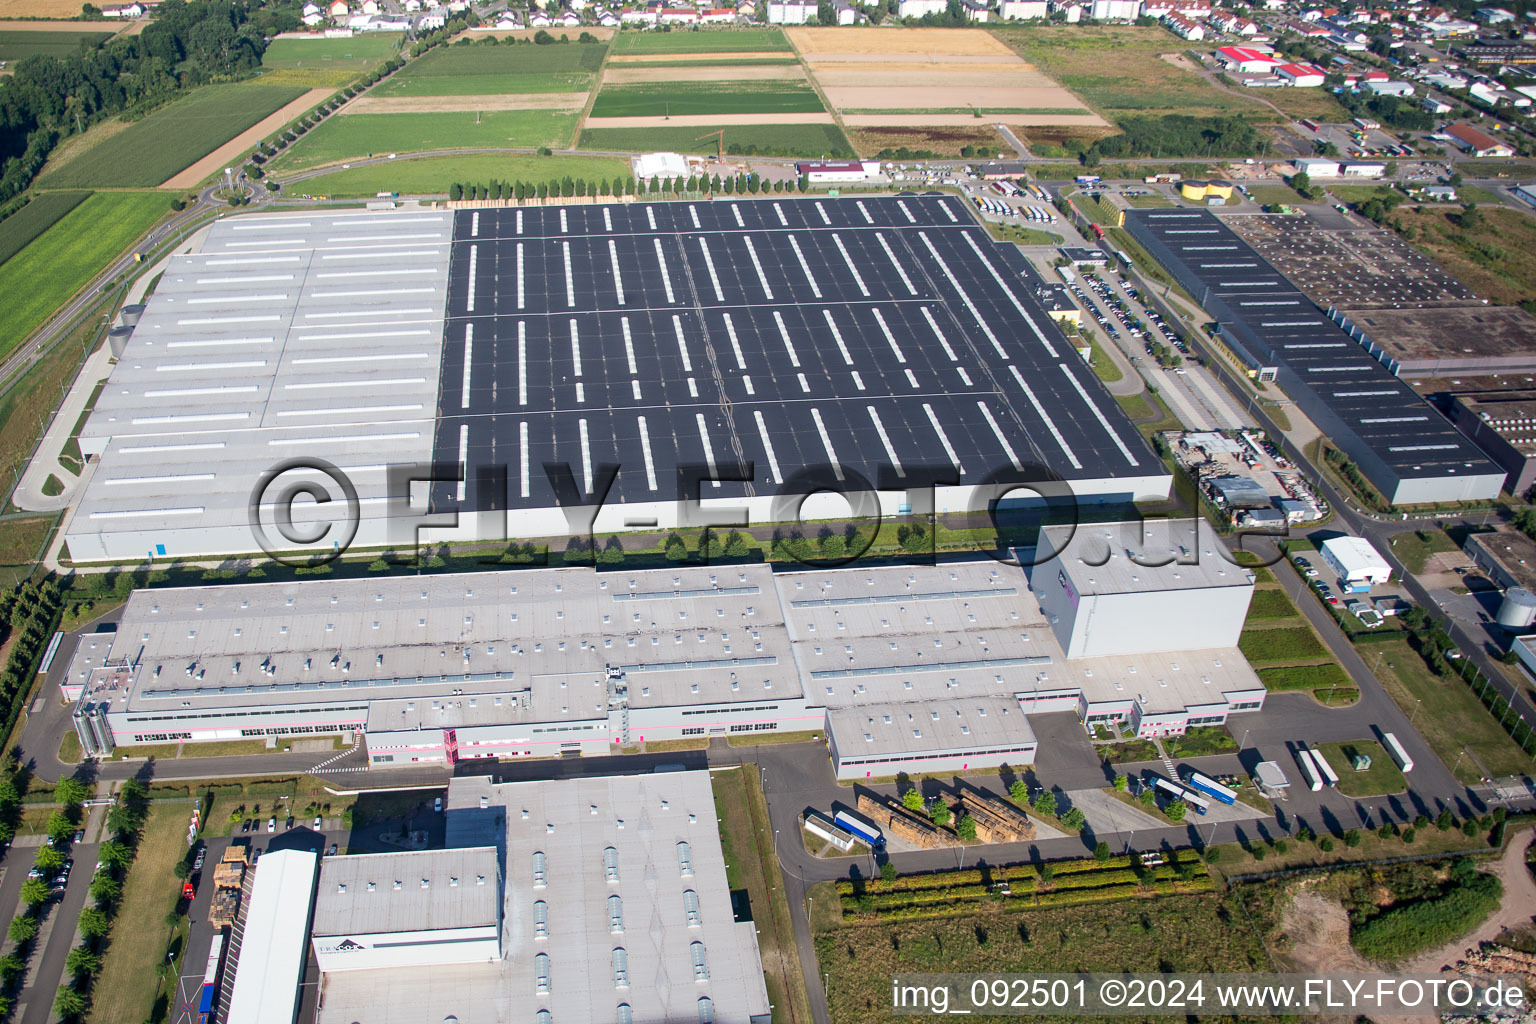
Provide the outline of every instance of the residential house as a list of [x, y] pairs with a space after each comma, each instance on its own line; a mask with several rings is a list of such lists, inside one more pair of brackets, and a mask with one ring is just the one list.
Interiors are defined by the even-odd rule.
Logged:
[[347, 18], [350, 13], [350, 9], [346, 0], [333, 0], [328, 9], [329, 16], [334, 20], [341, 20]]
[[700, 10], [700, 24], [731, 24], [735, 22], [737, 17], [735, 9], [730, 7], [723, 8], [709, 8]]
[[985, 23], [991, 20], [992, 12], [986, 0], [962, 0], [962, 9], [968, 22]]
[[769, 0], [767, 7], [767, 21], [771, 24], [780, 24], [797, 25], [804, 24], [817, 15], [818, 4], [812, 0]]
[[620, 20], [618, 16], [610, 11], [605, 11], [596, 19], [599, 26], [610, 28], [617, 28], [620, 24]]
[[1203, 39], [1205, 35], [1205, 30], [1202, 24], [1194, 19], [1179, 13], [1171, 13], [1163, 19], [1168, 28], [1185, 40], [1196, 41]]
[[1041, 19], [1048, 17], [1048, 5], [1047, 0], [1001, 0], [999, 12], [1000, 18], [1005, 21]]
[[1059, 14], [1066, 23], [1073, 24], [1078, 23], [1085, 13], [1083, 5], [1075, 0], [1047, 0], [1048, 10], [1051, 14]]

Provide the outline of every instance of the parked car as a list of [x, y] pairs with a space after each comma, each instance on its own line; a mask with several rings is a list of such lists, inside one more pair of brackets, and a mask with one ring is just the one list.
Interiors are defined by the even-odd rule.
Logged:
[[1326, 599], [1328, 604], [1335, 606], [1340, 605], [1340, 600], [1337, 596], [1329, 594]]
[[197, 851], [192, 868], [195, 871], [200, 870], [204, 865], [206, 854], [206, 848], [200, 845]]
[[338, 848], [338, 844], [333, 842], [330, 845], [327, 851], [327, 856], [333, 856], [337, 854]]
[[82, 843], [84, 840], [84, 830], [77, 830], [74, 834], [73, 839], [73, 843]]
[[252, 826], [252, 820], [248, 818], [242, 821], [241, 828], [241, 833], [249, 833]]
[[269, 833], [275, 832], [276, 828], [276, 817], [272, 815], [269, 819], [265, 830]]
[[1319, 570], [1312, 568], [1308, 568], [1303, 571], [1308, 578], [1315, 578], [1320, 575]]

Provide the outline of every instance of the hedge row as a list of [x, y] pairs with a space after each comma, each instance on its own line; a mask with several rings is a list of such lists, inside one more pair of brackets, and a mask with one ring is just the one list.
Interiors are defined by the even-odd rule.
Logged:
[[[1189, 881], [1162, 881], [1149, 888], [1136, 883], [1120, 883], [1088, 889], [1054, 890], [1041, 893], [1018, 895], [1000, 900], [998, 904], [1004, 913], [1016, 913], [1053, 907], [1086, 905], [1125, 899], [1142, 899], [1175, 894], [1193, 894], [1212, 891], [1215, 885], [1209, 875], [1201, 875]], [[946, 916], [955, 912], [956, 906], [928, 903], [876, 909], [868, 912], [881, 923]], [[843, 904], [846, 913], [859, 913], [861, 909], [856, 902]], [[960, 901], [964, 904], [976, 901]]]
[[1484, 874], [1476, 874], [1438, 898], [1422, 900], [1390, 909], [1356, 927], [1351, 936], [1353, 944], [1365, 956], [1379, 960], [1396, 960], [1448, 942], [1483, 920], [1498, 907], [1502, 897], [1502, 886], [1497, 878]]
[[[857, 890], [873, 895], [939, 888], [956, 885], [969, 885], [1032, 879], [1037, 873], [1035, 864], [1021, 863], [988, 868], [985, 874], [979, 869], [968, 869], [901, 876], [891, 881], [876, 878], [855, 882], [843, 880], [836, 882], [838, 894], [854, 894]], [[1125, 856], [1113, 856], [1102, 862], [1091, 858], [1050, 863], [1051, 868], [1055, 877], [1091, 872], [1102, 872], [1132, 866], [1132, 858]], [[1168, 855], [1171, 863], [1177, 855]]]

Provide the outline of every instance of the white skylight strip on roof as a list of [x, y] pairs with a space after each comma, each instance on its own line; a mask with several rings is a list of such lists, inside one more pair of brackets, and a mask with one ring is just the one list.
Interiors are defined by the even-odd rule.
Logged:
[[[360, 311], [353, 309], [338, 311], [310, 313], [303, 314], [303, 319], [329, 319], [358, 316]], [[402, 309], [389, 309], [388, 313], [392, 318], [390, 322], [396, 322], [395, 318], [407, 315], [420, 314], [431, 314], [436, 311], [431, 307], [413, 307]], [[296, 330], [315, 329], [308, 325], [295, 325]], [[370, 311], [361, 315], [380, 315]], [[358, 326], [367, 325], [363, 322], [359, 322]]]
[[480, 224], [480, 211], [477, 210], [472, 213], [471, 224], [471, 237], [478, 237]]
[[631, 383], [633, 399], [638, 402], [642, 399], [642, 395], [640, 383], [638, 379], [632, 379]]
[[433, 266], [424, 266], [420, 267], [380, 269], [380, 270], [318, 272], [311, 276], [318, 280], [384, 277], [393, 278], [407, 278], [422, 275], [435, 275], [441, 272], [441, 268]]
[[802, 372], [797, 374], [797, 379], [803, 393], [810, 393], [811, 389], [806, 375]]
[[782, 226], [789, 227], [788, 221], [780, 204], [778, 203], [773, 203], [773, 208]]
[[305, 245], [306, 239], [302, 238], [295, 239], [261, 239], [242, 242], [238, 241], [228, 241], [224, 243], [225, 247], [232, 250], [249, 247], [266, 246], [281, 246], [285, 245], [300, 246]]
[[779, 464], [766, 425], [765, 419], [761, 411], [754, 410], [754, 419], [768, 460], [771, 473], [775, 484], [783, 484], [783, 479]]
[[327, 244], [343, 244], [350, 245], [361, 242], [399, 242], [403, 240], [428, 240], [443, 239], [443, 232], [421, 232], [410, 234], [400, 234], [396, 233], [379, 235], [367, 235], [331, 238], [325, 240]]
[[688, 208], [693, 227], [696, 229], [701, 229], [702, 225], [695, 205], [690, 204]]
[[654, 214], [653, 208], [647, 205], [646, 209], [646, 213], [650, 230], [654, 232], [658, 229]]
[[528, 405], [527, 368], [527, 349], [526, 326], [525, 321], [518, 321], [518, 371], [519, 405], [524, 406]]
[[613, 227], [610, 209], [607, 205], [602, 208], [603, 219], [605, 228], [609, 232], [613, 231]]
[[1379, 424], [1398, 423], [1421, 422], [1427, 421], [1429, 417], [1422, 415], [1408, 416], [1371, 418], [1360, 419], [1356, 422], [1363, 424]]
[[194, 278], [195, 283], [201, 285], [246, 284], [250, 283], [263, 282], [292, 281], [296, 276], [292, 274], [273, 274], [271, 275], [242, 275], [202, 278]]
[[212, 369], [236, 369], [259, 368], [267, 365], [267, 360], [242, 360], [237, 361], [173, 364], [163, 364], [155, 368], [156, 372], [191, 372]]
[[173, 397], [188, 397], [206, 395], [239, 394], [254, 393], [260, 390], [257, 385], [225, 385], [209, 387], [173, 389], [152, 389], [144, 392], [144, 397], [150, 398]]
[[844, 480], [844, 475], [841, 466], [834, 449], [831, 439], [818, 408], [813, 407], [811, 411], [812, 417], [830, 464], [834, 472], [836, 479], [840, 481]]
[[1394, 396], [1400, 393], [1394, 389], [1384, 389], [1382, 390], [1356, 391], [1341, 391], [1332, 392], [1333, 397], [1341, 398], [1358, 397], [1375, 397]]
[[826, 322], [833, 335], [837, 347], [846, 365], [853, 366], [854, 362], [837, 325], [829, 309], [822, 310]]
[[1303, 301], [1297, 297], [1288, 299], [1267, 301], [1247, 299], [1238, 299], [1235, 304], [1241, 308], [1252, 307], [1266, 307], [1283, 306], [1298, 307], [1303, 305]]
[[338, 380], [331, 380], [319, 382], [290, 383], [283, 386], [285, 390], [302, 390], [357, 387], [378, 387], [419, 384], [426, 383], [426, 377], [404, 377], [402, 378]]
[[186, 304], [190, 306], [222, 306], [242, 302], [287, 302], [288, 296], [286, 292], [275, 292], [269, 295], [218, 295], [210, 298], [194, 299], [187, 299]]
[[967, 387], [973, 386], [973, 381], [965, 367], [961, 366], [954, 367], [959, 377]]
[[125, 446], [118, 449], [120, 454], [157, 453], [190, 451], [213, 450], [224, 449], [227, 445], [225, 441], [212, 442], [184, 443], [158, 445], [160, 444]]
[[229, 230], [236, 232], [295, 228], [302, 227], [311, 227], [312, 223], [308, 220], [295, 222], [288, 218], [274, 218], [269, 219], [265, 218], [234, 223], [229, 226]]
[[1139, 466], [1139, 462], [1115, 430], [1099, 407], [1065, 363], [1058, 366], [1114, 443], [1132, 466]]
[[576, 402], [579, 404], [584, 404], [585, 400], [584, 383], [578, 381], [575, 385]]
[[696, 423], [703, 448], [712, 486], [718, 489], [721, 485], [716, 460], [705, 417], [702, 413], [696, 413]]
[[[633, 375], [638, 375], [637, 361], [631, 333], [629, 317], [621, 317], [621, 327], [629, 372]], [[726, 321], [729, 322], [729, 316]]]
[[1407, 452], [1426, 451], [1449, 450], [1458, 450], [1462, 446], [1455, 444], [1433, 444], [1431, 445], [1399, 446], [1388, 447], [1388, 451], [1393, 452]]
[[115, 477], [104, 480], [103, 483], [108, 486], [134, 485], [214, 480], [217, 474], [209, 473], [193, 473], [191, 474], [174, 474], [128, 477]]
[[769, 300], [773, 300], [773, 293], [750, 236], [743, 236], [743, 240], [753, 266], [766, 296]]
[[204, 266], [253, 265], [280, 263], [302, 263], [302, 258], [298, 256], [255, 257], [243, 256], [235, 258], [211, 258], [205, 260]]
[[317, 436], [272, 439], [267, 441], [267, 446], [290, 446], [294, 445], [383, 441], [420, 439], [421, 434], [418, 430], [414, 432], [394, 432], [351, 435]]
[[868, 297], [870, 293], [856, 265], [852, 259], [838, 233], [833, 233], [832, 238], [836, 247], [841, 255], [862, 295]]
[[[660, 238], [652, 238], [667, 301], [671, 303], [676, 301], [664, 252]], [[650, 212], [648, 207], [646, 212]]]
[[568, 306], [574, 307], [576, 303], [574, 291], [574, 281], [571, 260], [571, 250], [569, 242], [561, 242], [565, 282], [565, 289]]
[[958, 357], [942, 331], [933, 315], [927, 306], [920, 306], [919, 309], [935, 335], [939, 343], [950, 360], [958, 362]]
[[653, 492], [658, 489], [655, 469], [646, 417], [640, 415], [637, 420], [646, 472], [648, 489]]
[[696, 378], [689, 375], [686, 379], [686, 384], [691, 398], [699, 398], [699, 393], [697, 385]]
[[593, 489], [593, 477], [588, 422], [586, 418], [581, 418], [578, 422], [581, 455], [585, 493], [591, 494]]
[[522, 235], [524, 230], [523, 210], [517, 210], [515, 216], [515, 234]]
[[739, 206], [733, 202], [731, 209], [738, 228], [746, 228]]
[[911, 387], [915, 389], [920, 386], [918, 381], [912, 369], [908, 368], [904, 371], [907, 379]]
[[910, 294], [917, 295], [918, 291], [894, 253], [882, 232], [876, 232], [876, 238]]
[[1255, 268], [1259, 266], [1258, 262], [1251, 261], [1246, 262], [1212, 263], [1198, 263], [1197, 266], [1203, 269], [1226, 269], [1249, 268]]
[[438, 289], [433, 286], [414, 288], [405, 288], [399, 287], [379, 289], [358, 289], [342, 291], [315, 290], [311, 292], [309, 297], [317, 299], [328, 298], [353, 298], [373, 296], [394, 296], [410, 294], [436, 294]]
[[1325, 326], [1328, 322], [1320, 319], [1311, 319], [1313, 320], [1289, 321], [1261, 321], [1259, 326], [1268, 327], [1298, 327]]
[[966, 242], [1025, 322], [1052, 358], [1057, 358], [1056, 349], [1033, 318], [1029, 314], [988, 258], [977, 245], [974, 239], [967, 233], [964, 237]]
[[873, 308], [872, 313], [879, 327], [886, 339], [899, 364], [905, 364], [906, 360], [898, 343], [886, 322], [879, 308]]
[[[737, 364], [737, 368], [743, 370], [747, 368], [743, 351], [739, 342], [732, 318], [729, 313], [724, 313], [723, 319]], [[635, 372], [633, 368], [633, 358], [631, 355], [631, 372]], [[626, 320], [626, 343], [628, 337]]]
[[827, 209], [818, 202], [816, 205], [816, 212], [821, 214], [821, 222], [829, 227], [832, 227], [832, 218], [827, 216]]
[[793, 367], [798, 369], [801, 365], [795, 347], [780, 313], [776, 309], [773, 313], [773, 318], [780, 334], [783, 343]]
[[919, 231], [918, 236], [929, 250], [934, 260], [971, 314], [1000, 357], [1007, 359], [1008, 355], [981, 315], [969, 296], [925, 233]]
[[952, 210], [951, 210], [948, 202], [941, 201], [939, 205], [941, 209], [952, 223], [957, 223], [960, 222]]
[[856, 203], [857, 208], [863, 216], [867, 223], [873, 225], [875, 222], [862, 200], [858, 200]]
[[523, 243], [518, 243], [516, 247], [516, 292], [518, 309], [523, 309], [525, 305], [524, 247]]
[[[623, 286], [621, 269], [615, 241], [609, 238], [608, 247], [616, 291], [617, 302], [620, 306], [625, 304], [625, 296]], [[607, 211], [605, 207], [605, 216]]]
[[470, 405], [470, 398], [473, 346], [473, 323], [468, 323], [465, 327], [465, 335], [463, 351], [463, 368], [461, 394], [461, 408], [467, 409]]
[[247, 323], [280, 321], [282, 317], [276, 313], [252, 316], [209, 317], [186, 319], [180, 319], [176, 321], [178, 326], [197, 326], [228, 323]]
[[[386, 253], [366, 252], [356, 252], [324, 253], [320, 254], [320, 260], [377, 260], [384, 256], [390, 259], [399, 259], [405, 257], [439, 257], [443, 254], [438, 249], [416, 249], [407, 251]], [[387, 249], [391, 246], [374, 246], [369, 249]]]
[[923, 408], [931, 425], [953, 465], [959, 474], [964, 475], [965, 471], [956, 451], [938, 419], [931, 405], [924, 402]]
[[686, 339], [679, 315], [673, 315], [672, 320], [675, 334], [685, 372], [691, 373], [693, 369]]
[[582, 367], [579, 332], [577, 319], [571, 317], [569, 321], [570, 341], [574, 367], [573, 376], [578, 377], [582, 376]]
[[1343, 341], [1323, 343], [1285, 343], [1280, 347], [1286, 350], [1303, 350], [1332, 349], [1348, 347], [1352, 347], [1352, 343]]
[[329, 334], [309, 334], [296, 339], [305, 342], [332, 340], [370, 339], [398, 337], [415, 337], [430, 336], [436, 332], [425, 329], [407, 330], [333, 333]]
[[173, 414], [132, 418], [130, 422], [134, 425], [159, 425], [177, 423], [218, 422], [244, 420], [250, 417], [249, 411], [241, 412], [197, 414]]
[[[469, 434], [469, 427], [467, 423], [461, 423], [459, 433], [458, 460], [459, 473], [456, 488], [456, 500], [460, 502], [464, 501], [466, 495]], [[583, 433], [583, 441], [585, 441], [585, 419], [582, 423]]]
[[723, 302], [725, 299], [718, 275], [705, 237], [700, 236], [698, 241], [717, 300]]
[[469, 258], [466, 303], [467, 312], [473, 312], [475, 308], [476, 275], [478, 250], [478, 245], [471, 245]]
[[276, 338], [268, 337], [232, 338], [227, 339], [215, 338], [197, 340], [175, 341], [166, 342], [165, 346], [168, 350], [174, 349], [232, 347], [253, 345], [272, 344]]
[[197, 515], [203, 514], [206, 510], [204, 506], [135, 510], [121, 510], [94, 512], [90, 514], [89, 518], [95, 520]]
[[417, 360], [430, 358], [429, 353], [418, 352], [416, 353], [376, 354], [348, 356], [311, 357], [294, 359], [291, 365], [326, 365], [387, 361]]
[[874, 406], [866, 406], [866, 411], [872, 422], [884, 448], [888, 458], [898, 477], [905, 478], [905, 472], [899, 457], [896, 452], [889, 436]]
[[898, 199], [897, 206], [911, 224], [916, 224], [917, 220], [905, 203]]
[[821, 298], [822, 294], [818, 284], [808, 265], [807, 261], [795, 236], [789, 234], [788, 239], [815, 298]]
[[1015, 470], [1023, 470], [1023, 466], [1012, 445], [1005, 435], [990, 409], [985, 402], [978, 401], [977, 405], [988, 425], [1010, 460]]
[[420, 412], [426, 407], [421, 403], [342, 407], [301, 410], [286, 410], [275, 413], [277, 418], [292, 417], [310, 417], [336, 415], [354, 415], [368, 413], [399, 412]]
[[1015, 381], [1020, 388], [1067, 458], [1075, 469], [1083, 469], [1082, 465], [1056, 424], [1015, 365], [1010, 364], [1008, 368]]
[[528, 423], [520, 420], [519, 427], [520, 471], [520, 493], [522, 498], [530, 498], [530, 477], [529, 436]]
[[560, 207], [559, 212], [560, 233], [568, 233], [567, 211], [565, 207]]

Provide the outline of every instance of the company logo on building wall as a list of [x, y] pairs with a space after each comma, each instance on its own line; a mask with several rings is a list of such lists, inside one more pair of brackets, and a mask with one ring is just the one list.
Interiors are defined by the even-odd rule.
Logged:
[[1079, 606], [1079, 598], [1078, 594], [1063, 571], [1058, 571], [1057, 580], [1065, 593], [1072, 607], [1075, 609]]
[[367, 947], [349, 938], [343, 940], [335, 946], [332, 952], [345, 952], [364, 951]]

